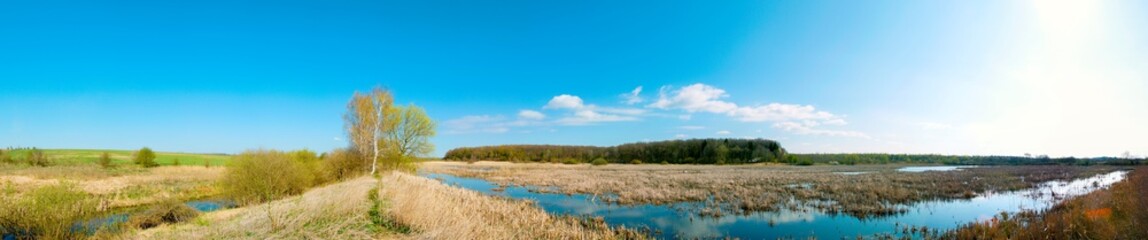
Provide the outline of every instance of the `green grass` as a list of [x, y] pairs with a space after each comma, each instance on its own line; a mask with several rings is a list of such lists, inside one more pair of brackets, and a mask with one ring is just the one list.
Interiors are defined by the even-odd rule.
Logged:
[[[132, 153], [137, 150], [107, 150], [85, 149], [41, 149], [55, 164], [82, 163], [86, 163], [97, 164], [99, 158], [101, 153], [108, 152], [114, 165], [121, 165], [134, 164], [131, 159]], [[230, 155], [214, 154], [181, 153], [173, 152], [157, 152], [155, 161], [161, 165], [173, 165], [175, 159], [179, 159], [180, 165], [203, 166], [205, 161], [209, 161], [213, 167], [218, 166], [222, 166], [232, 159]], [[5, 154], [12, 154], [17, 161], [22, 161], [26, 154], [29, 150], [14, 150], [9, 152], [5, 150]]]

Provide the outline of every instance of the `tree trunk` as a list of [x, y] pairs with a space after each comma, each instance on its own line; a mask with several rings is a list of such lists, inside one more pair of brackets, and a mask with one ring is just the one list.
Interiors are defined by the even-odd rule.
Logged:
[[[380, 126], [383, 122], [382, 116], [383, 106], [381, 106], [381, 103], [376, 102], [377, 105], [379, 105], [376, 112], [377, 116], [375, 124], [375, 128], [371, 135], [372, 138], [374, 154], [373, 154], [371, 170], [371, 175], [375, 175], [377, 168], [377, 163], [379, 152], [379, 138]], [[374, 101], [378, 101], [377, 99]]]

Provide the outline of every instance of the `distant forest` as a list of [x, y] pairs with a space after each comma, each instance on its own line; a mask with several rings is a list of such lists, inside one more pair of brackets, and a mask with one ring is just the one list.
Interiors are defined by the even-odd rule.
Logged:
[[476, 161], [547, 162], [579, 163], [602, 159], [611, 163], [658, 163], [681, 164], [714, 164], [781, 163], [800, 165], [825, 164], [840, 164], [845, 165], [906, 163], [917, 164], [976, 165], [1090, 165], [1097, 164], [1120, 165], [1135, 165], [1148, 163], [1147, 159], [1126, 157], [1074, 158], [1051, 158], [1047, 156], [964, 156], [925, 154], [842, 153], [834, 154], [790, 154], [776, 141], [764, 139], [689, 139], [652, 142], [631, 143], [608, 147], [556, 145], [508, 145], [455, 148], [447, 152], [443, 159], [454, 161]]
[[448, 151], [444, 157], [445, 160], [469, 161], [480, 160], [527, 162], [588, 162], [598, 159], [603, 159], [612, 163], [636, 163], [641, 162], [652, 163], [693, 164], [724, 164], [770, 162], [782, 162], [786, 157], [786, 152], [777, 141], [762, 139], [691, 139], [689, 140], [678, 140], [631, 143], [608, 147], [588, 146], [540, 145], [510, 145], [456, 148]]

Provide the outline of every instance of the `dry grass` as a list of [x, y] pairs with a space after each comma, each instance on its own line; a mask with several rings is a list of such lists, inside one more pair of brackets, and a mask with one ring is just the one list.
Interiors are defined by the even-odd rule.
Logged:
[[[787, 208], [796, 210], [811, 207], [831, 213], [844, 213], [859, 217], [866, 217], [900, 213], [906, 210], [899, 205], [934, 199], [970, 198], [985, 191], [1001, 191], [1028, 188], [1045, 181], [1079, 178], [1113, 170], [1109, 167], [1017, 166], [974, 168], [959, 171], [915, 173], [897, 172], [898, 165], [842, 166], [821, 166], [803, 167], [772, 165], [738, 165], [734, 166], [694, 165], [614, 165], [602, 166], [543, 164], [539, 163], [517, 164], [498, 162], [481, 162], [472, 164], [453, 162], [428, 162], [421, 165], [424, 171], [487, 179], [497, 184], [527, 186], [536, 191], [549, 192], [593, 194], [602, 196], [606, 201], [623, 204], [662, 204], [678, 202], [705, 202], [707, 206], [696, 211], [703, 215], [744, 214]], [[835, 173], [857, 171], [870, 172], [856, 175], [847, 175]]]
[[96, 165], [64, 165], [47, 167], [0, 167], [0, 184], [11, 190], [14, 195], [39, 187], [59, 184], [65, 182], [74, 182], [81, 190], [103, 200], [103, 208], [113, 208], [145, 205], [171, 199], [192, 199], [215, 195], [220, 193], [213, 183], [222, 176], [223, 168], [207, 168], [196, 166], [173, 166], [148, 169], [135, 168], [127, 169], [103, 169]]
[[497, 198], [485, 195], [472, 191], [444, 185], [436, 181], [403, 173], [395, 173], [383, 177], [379, 193], [384, 200], [388, 201], [389, 213], [397, 221], [412, 228], [418, 233], [401, 237], [423, 239], [607, 239], [640, 238], [642, 237], [629, 231], [611, 228], [599, 220], [581, 220], [570, 217], [556, 217], [548, 214], [531, 203]]
[[[446, 186], [436, 181], [402, 173], [392, 173], [384, 176], [381, 182], [365, 177], [314, 189], [301, 195], [267, 203], [240, 208], [207, 213], [189, 222], [157, 227], [121, 237], [127, 239], [383, 239], [605, 239], [638, 238], [632, 233], [613, 229], [600, 221], [584, 221], [568, 217], [553, 217], [530, 203], [495, 198], [467, 190]], [[373, 203], [366, 194], [376, 188], [386, 217], [411, 228], [413, 233], [399, 233], [386, 231], [371, 221], [369, 211]]]
[[370, 206], [366, 193], [376, 185], [376, 180], [364, 177], [323, 187], [313, 189], [301, 195], [262, 204], [204, 214], [188, 223], [163, 226], [142, 231], [132, 236], [124, 237], [130, 239], [370, 239], [382, 236], [371, 231], [367, 213]]
[[20, 195], [8, 193], [0, 194], [0, 218], [0, 234], [11, 234], [24, 235], [20, 238], [45, 239], [77, 239], [83, 235], [72, 230], [72, 221], [93, 215], [96, 211], [98, 203], [86, 193], [80, 190], [73, 184], [68, 183], [38, 187]]

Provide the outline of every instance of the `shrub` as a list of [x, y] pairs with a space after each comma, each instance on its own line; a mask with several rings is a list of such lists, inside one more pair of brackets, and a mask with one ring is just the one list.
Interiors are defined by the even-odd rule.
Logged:
[[43, 167], [51, 165], [51, 163], [47, 156], [43, 152], [43, 151], [39, 149], [33, 148], [26, 154], [25, 161], [30, 165]]
[[34, 189], [23, 195], [6, 194], [0, 197], [0, 201], [5, 203], [0, 208], [0, 232], [8, 233], [22, 231], [22, 235], [15, 238], [46, 239], [77, 239], [83, 236], [83, 231], [76, 231], [73, 227], [73, 222], [92, 215], [97, 207], [97, 201], [74, 185], [67, 183], [45, 186]]
[[811, 159], [805, 158], [801, 158], [797, 160], [795, 164], [801, 166], [809, 166], [814, 164], [814, 163]]
[[591, 162], [591, 164], [597, 166], [601, 165], [605, 165], [609, 163], [604, 159], [602, 158], [597, 158]]
[[211, 161], [207, 159], [205, 159], [204, 162], [204, 167], [206, 168], [210, 168], [211, 166]]
[[313, 174], [300, 161], [296, 161], [287, 153], [271, 150], [249, 150], [234, 157], [228, 165], [221, 183], [224, 193], [239, 204], [243, 205], [266, 202], [286, 196], [301, 193], [313, 185]]
[[178, 201], [168, 200], [153, 206], [147, 210], [139, 214], [133, 215], [129, 221], [129, 225], [144, 229], [155, 227], [167, 223], [177, 223], [187, 221], [196, 218], [200, 213], [196, 210]]
[[11, 151], [7, 151], [9, 152], [0, 153], [0, 163], [13, 164], [15, 163], [15, 161], [12, 157], [12, 153]]
[[355, 151], [347, 149], [336, 149], [326, 156], [322, 161], [324, 167], [322, 169], [327, 178], [333, 180], [343, 180], [353, 178], [362, 175], [368, 170], [369, 164], [366, 159], [362, 157]]
[[631, 161], [630, 164], [642, 164], [643, 162], [641, 160], [635, 159]]
[[147, 168], [159, 166], [155, 161], [156, 155], [150, 148], [143, 147], [134, 154], [134, 159], [133, 159], [135, 163]]
[[173, 164], [172, 165], [176, 166], [180, 166], [180, 160], [177, 158], [176, 157], [173, 161]]
[[105, 152], [103, 152], [100, 156], [98, 160], [98, 163], [101, 167], [106, 168], [110, 168], [115, 166], [111, 163], [111, 159], [109, 153]]
[[663, 161], [660, 162], [660, 164], [665, 165], [670, 164], [668, 162], [663, 160]]
[[578, 160], [573, 158], [565, 158], [567, 159], [563, 159], [562, 162], [564, 164], [577, 164], [582, 163]]
[[304, 169], [305, 178], [309, 178], [312, 185], [318, 185], [326, 182], [328, 178], [326, 174], [321, 173], [322, 163], [319, 157], [315, 152], [306, 149], [289, 152], [291, 159]]

